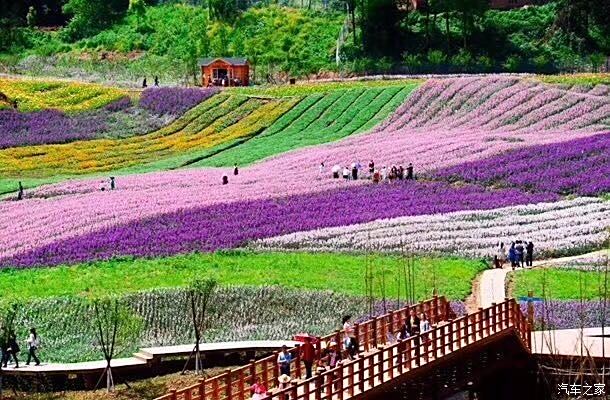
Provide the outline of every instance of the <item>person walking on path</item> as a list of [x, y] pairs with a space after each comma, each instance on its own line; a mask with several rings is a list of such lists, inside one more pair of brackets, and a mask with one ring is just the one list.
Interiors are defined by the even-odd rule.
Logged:
[[234, 167], [233, 173], [236, 177], [239, 173], [239, 172], [237, 164], [235, 164]]
[[497, 253], [494, 257], [494, 263], [496, 268], [502, 268], [506, 260], [506, 250], [505, 246], [503, 242], [501, 242], [498, 248]]
[[30, 365], [31, 359], [34, 359], [36, 367], [40, 365], [40, 361], [36, 354], [37, 349], [38, 350], [40, 343], [35, 327], [30, 329], [30, 334], [27, 341], [28, 351], [28, 356], [27, 360], [26, 365]]
[[312, 342], [311, 336], [305, 338], [305, 343], [301, 346], [300, 351], [301, 359], [305, 365], [306, 375], [305, 379], [308, 379], [312, 377], [312, 370], [315, 360], [315, 356], [316, 350]]
[[154, 79], [154, 86], [157, 87], [159, 86], [159, 80], [158, 76], [155, 76]]
[[527, 243], [526, 248], [526, 266], [531, 267], [533, 266], [533, 259], [534, 245], [532, 241], [531, 241]]
[[20, 348], [17, 342], [15, 333], [10, 330], [4, 339], [5, 343], [2, 347], [3, 347], [3, 367], [6, 368], [9, 361], [12, 355], [15, 362], [15, 368], [19, 368], [18, 355], [20, 351]]
[[292, 360], [292, 356], [288, 350], [287, 346], [283, 345], [285, 346], [282, 346], [282, 351], [279, 353], [277, 362], [279, 367], [280, 375], [285, 375], [289, 376], [291, 375], [290, 370], [290, 364]]
[[518, 240], [515, 249], [516, 247], [517, 260], [517, 264], [521, 266], [521, 268], [525, 268], [524, 267], [525, 254], [524, 253], [525, 251], [522, 240]]
[[518, 258], [517, 251], [515, 247], [515, 243], [513, 242], [509, 250], [508, 255], [509, 260], [511, 264], [512, 270], [515, 270], [516, 267], [518, 262]]
[[147, 86], [147, 81], [146, 77], [144, 77], [142, 85], [142, 88], [146, 88], [148, 85]]

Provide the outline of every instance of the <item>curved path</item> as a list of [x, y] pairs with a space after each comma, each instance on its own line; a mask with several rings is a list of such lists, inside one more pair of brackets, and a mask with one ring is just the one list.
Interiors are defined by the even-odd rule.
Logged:
[[[506, 277], [512, 269], [508, 263], [501, 269], [489, 269], [484, 271], [480, 276], [477, 300], [477, 306], [484, 308], [490, 307], [494, 303], [502, 303], [508, 294], [506, 288]], [[580, 260], [591, 259], [608, 255], [609, 250], [601, 250], [576, 256], [572, 256], [553, 259], [538, 260], [533, 262], [533, 268], [537, 268], [560, 265]], [[522, 270], [521, 267], [516, 270]]]

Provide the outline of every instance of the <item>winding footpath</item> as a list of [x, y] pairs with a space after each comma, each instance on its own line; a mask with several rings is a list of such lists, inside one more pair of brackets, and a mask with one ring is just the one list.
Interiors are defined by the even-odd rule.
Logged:
[[[508, 295], [507, 291], [506, 278], [509, 272], [512, 270], [508, 263], [501, 269], [489, 269], [484, 271], [481, 275], [478, 285], [478, 296], [476, 296], [477, 306], [484, 308], [490, 307], [493, 302], [497, 304], [503, 302]], [[534, 261], [532, 268], [539, 268], [543, 267], [564, 265], [570, 262], [604, 256], [608, 254], [608, 250], [600, 250], [582, 255]], [[522, 270], [521, 267], [516, 270]], [[476, 293], [476, 290], [472, 292]]]

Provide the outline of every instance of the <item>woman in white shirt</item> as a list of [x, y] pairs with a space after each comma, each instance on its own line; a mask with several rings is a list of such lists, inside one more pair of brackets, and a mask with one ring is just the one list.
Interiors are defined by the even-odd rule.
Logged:
[[36, 364], [34, 365], [39, 366], [41, 361], [37, 358], [36, 352], [39, 346], [39, 341], [37, 333], [35, 328], [31, 328], [29, 336], [27, 342], [28, 352], [28, 356], [27, 360], [26, 365], [29, 365], [32, 358], [33, 358]]

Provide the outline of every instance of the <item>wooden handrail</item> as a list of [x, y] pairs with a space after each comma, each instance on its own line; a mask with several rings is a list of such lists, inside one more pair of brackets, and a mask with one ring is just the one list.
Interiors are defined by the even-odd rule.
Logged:
[[[205, 380], [191, 386], [180, 389], [157, 398], [154, 400], [226, 400], [230, 398], [239, 399], [243, 396], [248, 398], [250, 394], [250, 387], [254, 382], [253, 370], [265, 386], [270, 389], [277, 387], [277, 377], [278, 373], [277, 356], [273, 355], [254, 361], [246, 365]], [[451, 314], [449, 303], [444, 296], [436, 296], [431, 299], [393, 311], [355, 325], [360, 347], [366, 351], [375, 348], [374, 344], [387, 344], [387, 333], [395, 333], [406, 320], [412, 308], [417, 312], [426, 312], [431, 321], [446, 321]], [[289, 350], [295, 361], [292, 366], [294, 375], [302, 376], [304, 370], [298, 361], [299, 357], [299, 350], [298, 346]], [[320, 338], [321, 342], [329, 343], [343, 337], [345, 330], [339, 330]], [[349, 380], [350, 376], [346, 371], [344, 380]], [[350, 386], [346, 383], [345, 388], [349, 390]], [[342, 343], [338, 342], [336, 346], [340, 347]], [[358, 374], [358, 369], [354, 372]]]
[[[316, 399], [326, 399], [350, 397], [392, 380], [397, 375], [411, 371], [419, 366], [441, 358], [446, 354], [460, 350], [477, 342], [508, 330], [515, 330], [528, 352], [530, 349], [528, 340], [531, 327], [515, 300], [511, 299], [441, 325], [437, 326], [424, 334], [410, 338], [401, 343], [394, 343], [356, 359], [341, 364], [335, 368], [310, 379], [298, 382], [268, 395], [265, 400], [282, 400], [289, 394], [291, 400], [311, 400], [309, 393], [318, 393]], [[461, 333], [464, 328], [466, 333]]]

